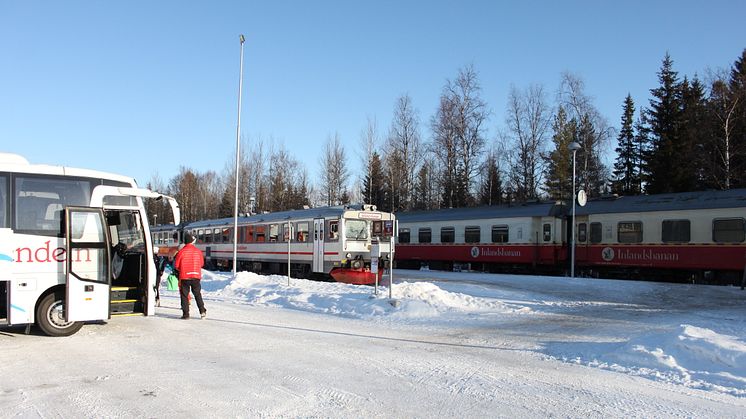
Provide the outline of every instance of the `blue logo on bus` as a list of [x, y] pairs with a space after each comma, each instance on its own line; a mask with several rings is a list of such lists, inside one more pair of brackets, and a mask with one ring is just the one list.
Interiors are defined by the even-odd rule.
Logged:
[[4, 261], [13, 262], [13, 260], [10, 256], [0, 253], [0, 261]]

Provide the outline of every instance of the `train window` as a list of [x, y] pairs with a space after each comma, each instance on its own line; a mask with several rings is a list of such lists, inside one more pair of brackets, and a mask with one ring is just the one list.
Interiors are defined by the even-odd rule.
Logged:
[[579, 223], [578, 226], [577, 238], [579, 243], [585, 243], [587, 239], [587, 224], [585, 223]]
[[277, 242], [279, 239], [279, 228], [278, 224], [271, 224], [269, 227], [269, 241], [272, 242]]
[[690, 220], [664, 220], [662, 223], [662, 242], [690, 242]]
[[420, 228], [418, 231], [418, 242], [421, 243], [431, 243], [432, 239], [432, 233], [431, 228]]
[[345, 223], [345, 238], [348, 240], [367, 240], [368, 236], [368, 222], [364, 220], [347, 219]]
[[262, 225], [258, 226], [256, 226], [255, 231], [255, 241], [258, 242], [265, 242], [265, 236], [266, 226]]
[[199, 229], [197, 233], [197, 235], [199, 243], [204, 243], [205, 241], [205, 237], [204, 230], [200, 229]]
[[298, 242], [307, 242], [308, 238], [309, 227], [309, 223], [307, 222], [298, 222], [296, 228], [296, 238]]
[[338, 240], [339, 234], [339, 220], [329, 220], [328, 223], [327, 232], [328, 230], [328, 240]]
[[280, 224], [281, 235], [280, 236], [282, 242], [286, 242], [290, 239], [291, 235], [292, 226], [288, 223], [282, 223], [284, 224]]
[[744, 241], [744, 218], [731, 218], [729, 219], [719, 219], [713, 220], [713, 241], [719, 243], [735, 243]]
[[210, 229], [206, 229], [205, 232], [204, 236], [202, 240], [203, 243], [212, 243], [213, 233], [214, 232]]
[[402, 228], [401, 230], [400, 228], [398, 235], [399, 243], [410, 243], [410, 230], [406, 228]]
[[598, 222], [592, 222], [594, 223], [590, 223], [590, 242], [593, 244], [597, 244], [602, 242], [602, 224]]
[[622, 222], [618, 223], [618, 243], [641, 243], [643, 236], [643, 229], [642, 222], [636, 221], [634, 222]]
[[441, 230], [441, 243], [454, 243], [455, 241], [455, 228], [453, 227], [442, 227]]
[[221, 238], [223, 243], [228, 243], [232, 241], [231, 238], [232, 234], [232, 228], [223, 228], [221, 231]]
[[547, 223], [543, 223], [543, 242], [547, 242], [551, 241], [551, 235], [552, 237], [551, 230], [551, 224]]
[[247, 226], [247, 230], [245, 238], [245, 243], [250, 243], [255, 241], [255, 227], [253, 226]]
[[481, 240], [481, 230], [479, 226], [466, 226], [465, 229], [465, 243], [479, 243]]
[[492, 228], [492, 243], [507, 243], [509, 240], [509, 227], [506, 225], [493, 225]]

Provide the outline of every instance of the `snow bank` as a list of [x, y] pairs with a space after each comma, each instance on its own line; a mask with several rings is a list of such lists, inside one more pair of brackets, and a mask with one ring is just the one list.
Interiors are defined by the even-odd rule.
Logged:
[[689, 325], [681, 325], [678, 329], [668, 332], [641, 336], [633, 339], [616, 352], [599, 357], [634, 374], [650, 376], [679, 383], [690, 387], [716, 390], [746, 397], [746, 344], [736, 337], [717, 333], [713, 330]]
[[[675, 288], [668, 284], [636, 283], [624, 281], [591, 281], [584, 283], [560, 278], [520, 277], [520, 284], [504, 276], [488, 286], [481, 282], [490, 279], [484, 275], [477, 283], [469, 274], [452, 274], [465, 279], [457, 284], [439, 281], [444, 273], [433, 273], [433, 278], [412, 277], [416, 282], [397, 283], [394, 288], [397, 305], [390, 304], [387, 287], [380, 287], [376, 296], [373, 287], [292, 279], [277, 275], [264, 276], [242, 271], [234, 279], [229, 275], [204, 272], [203, 287], [206, 297], [250, 305], [292, 309], [359, 319], [417, 324], [473, 325], [510, 319], [517, 315], [530, 320], [521, 322], [522, 333], [540, 336], [549, 330], [562, 341], [545, 342], [541, 351], [551, 358], [705, 390], [746, 397], [746, 343], [744, 339], [743, 303], [723, 292], [723, 287]], [[685, 301], [686, 292], [697, 308], [690, 310], [659, 303], [660, 295], [671, 297], [673, 301]], [[729, 320], [731, 333], [724, 332], [723, 319]], [[733, 305], [723, 311], [723, 302]], [[619, 331], [619, 323], [627, 327]]]

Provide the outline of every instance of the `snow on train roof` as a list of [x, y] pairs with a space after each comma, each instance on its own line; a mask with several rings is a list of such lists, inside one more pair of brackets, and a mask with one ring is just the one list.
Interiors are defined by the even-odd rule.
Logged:
[[[241, 223], [252, 223], [285, 221], [289, 219], [308, 218], [320, 218], [338, 216], [348, 210], [361, 210], [360, 206], [334, 206], [332, 207], [324, 207], [268, 213], [239, 217], [238, 221]], [[234, 221], [233, 217], [226, 218], [191, 222], [185, 225], [186, 228], [195, 228], [226, 225], [232, 225]]]
[[729, 208], [746, 208], [746, 189], [732, 189], [723, 191], [705, 191], [633, 196], [627, 196], [590, 200], [585, 207], [576, 206], [576, 215], [611, 213], [622, 213], [706, 209]]
[[439, 221], [493, 218], [504, 218], [534, 216], [558, 216], [562, 214], [563, 209], [563, 205], [553, 202], [544, 202], [540, 203], [534, 203], [492, 206], [475, 207], [467, 208], [451, 208], [425, 211], [405, 212], [395, 213], [400, 224], [414, 222]]

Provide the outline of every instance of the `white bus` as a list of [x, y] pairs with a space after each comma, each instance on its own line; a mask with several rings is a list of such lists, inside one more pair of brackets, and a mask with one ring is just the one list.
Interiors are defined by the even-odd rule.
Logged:
[[153, 250], [143, 198], [166, 199], [171, 205], [175, 221], [179, 222], [179, 209], [174, 199], [145, 189], [139, 189], [133, 178], [89, 170], [47, 165], [32, 165], [24, 158], [14, 154], [0, 153], [0, 326], [26, 325], [28, 330], [33, 323], [49, 336], [68, 336], [78, 331], [84, 322], [107, 320], [113, 315], [153, 315], [155, 308], [153, 286], [156, 274], [153, 259]]

